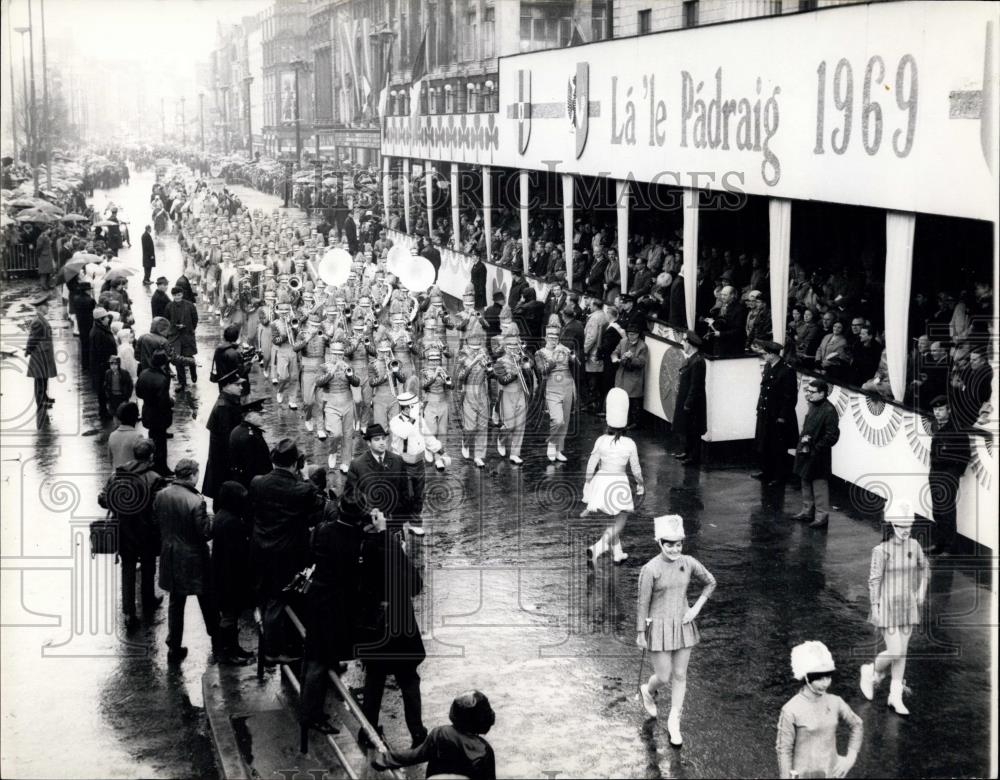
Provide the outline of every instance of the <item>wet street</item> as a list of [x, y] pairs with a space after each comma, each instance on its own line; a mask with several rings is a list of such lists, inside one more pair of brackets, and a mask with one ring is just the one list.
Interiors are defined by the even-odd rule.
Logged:
[[[774, 746], [779, 709], [797, 690], [787, 662], [792, 645], [815, 638], [829, 645], [841, 673], [832, 687], [863, 718], [866, 737], [852, 777], [975, 777], [989, 774], [991, 582], [995, 561], [955, 558], [935, 564], [925, 618], [911, 641], [907, 673], [912, 716], [904, 720], [885, 707], [886, 685], [869, 704], [857, 688], [858, 667], [874, 655], [875, 634], [867, 622], [869, 551], [882, 539], [876, 508], [841, 491], [828, 534], [812, 531], [787, 518], [799, 509], [797, 486], [771, 491], [748, 477], [748, 463], [714, 462], [702, 470], [686, 469], [668, 454], [672, 443], [651, 425], [635, 433], [648, 492], [622, 536], [629, 560], [619, 568], [603, 557], [594, 572], [586, 568], [584, 553], [604, 524], [579, 517], [585, 462], [603, 425], [595, 416], [576, 417], [566, 463], [557, 467], [546, 462], [543, 428], [526, 438], [524, 467], [514, 468], [494, 452], [483, 471], [460, 459], [458, 436], [448, 447], [455, 460], [446, 474], [428, 473], [423, 551], [427, 583], [417, 608], [429, 656], [420, 668], [427, 726], [445, 724], [452, 697], [473, 686], [488, 694], [498, 717], [490, 736], [500, 776], [617, 777], [765, 777], [777, 774]], [[104, 516], [95, 499], [108, 473], [107, 433], [97, 417], [96, 399], [78, 368], [78, 345], [57, 305], [52, 312], [60, 377], [49, 385], [56, 402], [48, 429], [35, 431], [30, 385], [20, 356], [2, 362], [2, 545], [0, 705], [4, 743], [18, 746], [5, 774], [20, 777], [212, 777], [218, 772], [202, 700], [201, 679], [211, 654], [196, 602], [189, 600], [185, 636], [190, 655], [179, 668], [166, 665], [166, 613], [127, 638], [118, 616], [118, 571], [107, 555], [91, 559], [87, 538], [88, 522]], [[683, 514], [688, 537], [684, 551], [702, 561], [719, 583], [697, 622], [703, 639], [692, 655], [683, 723], [684, 748], [671, 750], [666, 736], [666, 691], [661, 696], [661, 722], [647, 722], [635, 695], [640, 653], [633, 640], [639, 568], [655, 554], [652, 516]], [[204, 464], [209, 443], [205, 424], [218, 391], [207, 379], [220, 324], [200, 306], [198, 388], [177, 396], [169, 460], [192, 456]], [[134, 175], [130, 186], [94, 195], [97, 208], [111, 199], [128, 213], [133, 244], [120, 256], [140, 268], [139, 238], [147, 217], [152, 173]], [[322, 463], [327, 451], [301, 427], [300, 413], [269, 404], [267, 439], [298, 434], [311, 462]], [[25, 342], [16, 322], [35, 282], [18, 280], [3, 287], [3, 351]], [[409, 746], [397, 690], [388, 691], [383, 721], [390, 744]], [[182, 260], [173, 234], [158, 242], [156, 275], [177, 278]], [[150, 289], [142, 288], [140, 272], [129, 280], [139, 335], [148, 331]], [[236, 187], [250, 207], [274, 208], [278, 199]], [[258, 371], [253, 394], [274, 395]], [[246, 626], [242, 644], [255, 646]]]

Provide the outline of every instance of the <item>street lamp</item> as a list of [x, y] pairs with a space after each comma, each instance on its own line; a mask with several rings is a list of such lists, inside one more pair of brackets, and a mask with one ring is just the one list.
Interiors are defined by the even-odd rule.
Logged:
[[300, 110], [299, 87], [299, 74], [300, 70], [308, 70], [308, 65], [303, 59], [295, 59], [288, 64], [294, 69], [295, 78], [294, 85], [295, 117], [294, 117], [296, 136], [296, 151], [295, 160], [298, 165], [301, 161], [302, 148], [301, 137], [301, 123]]
[[228, 102], [228, 95], [230, 88], [227, 84], [219, 87], [222, 94], [222, 103], [223, 115], [222, 119], [223, 125], [223, 142], [224, 154], [229, 155], [229, 145], [228, 141], [229, 129]]
[[203, 154], [205, 150], [204, 133], [204, 92], [199, 92], [199, 109], [200, 131], [200, 149]]
[[14, 30], [21, 35], [22, 67], [25, 120], [25, 144], [27, 155], [27, 160], [30, 164], [32, 157], [32, 129], [31, 124], [32, 114], [28, 96], [27, 75], [27, 61], [25, 55], [24, 35], [30, 32], [30, 27], [18, 27]]
[[247, 143], [248, 159], [253, 160], [252, 124], [251, 99], [251, 84], [254, 80], [254, 76], [246, 76], [243, 80], [246, 87], [246, 110], [247, 132]]

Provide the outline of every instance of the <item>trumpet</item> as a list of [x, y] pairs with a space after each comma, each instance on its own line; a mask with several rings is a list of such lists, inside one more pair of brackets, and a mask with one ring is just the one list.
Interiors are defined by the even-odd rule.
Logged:
[[288, 287], [292, 290], [299, 290], [302, 286], [303, 283], [301, 277], [297, 275], [291, 275], [288, 281]]
[[401, 366], [400, 361], [396, 359], [388, 361], [387, 367], [390, 372], [396, 372], [400, 370]]
[[349, 378], [353, 378], [355, 373], [353, 368], [352, 367], [348, 365], [344, 373], [345, 373], [345, 377]]

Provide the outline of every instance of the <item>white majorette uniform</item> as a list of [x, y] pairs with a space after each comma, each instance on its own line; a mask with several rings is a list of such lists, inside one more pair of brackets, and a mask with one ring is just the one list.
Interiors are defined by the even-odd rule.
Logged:
[[418, 397], [413, 392], [405, 391], [398, 396], [400, 412], [392, 417], [389, 422], [390, 444], [391, 450], [402, 458], [407, 479], [410, 502], [410, 515], [408, 520], [412, 531], [420, 534], [425, 478], [425, 459], [428, 451], [441, 470], [450, 463], [450, 458], [444, 454], [443, 443], [429, 431], [420, 413]]
[[619, 563], [629, 557], [622, 549], [619, 535], [625, 524], [626, 513], [634, 511], [634, 504], [626, 467], [630, 467], [636, 482], [636, 492], [641, 496], [644, 492], [644, 483], [634, 441], [622, 433], [627, 424], [629, 398], [622, 388], [613, 388], [606, 397], [607, 423], [610, 431], [598, 438], [588, 461], [583, 496], [586, 506], [584, 516], [598, 511], [615, 517], [615, 523], [604, 532], [596, 543], [587, 550], [589, 562], [593, 562], [609, 549], [613, 551], [614, 561]]

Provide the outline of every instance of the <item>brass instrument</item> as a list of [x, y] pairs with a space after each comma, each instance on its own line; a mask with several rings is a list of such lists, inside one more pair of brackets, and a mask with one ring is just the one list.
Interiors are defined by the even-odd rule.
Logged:
[[398, 390], [394, 374], [400, 367], [400, 362], [394, 359], [387, 363], [388, 375], [388, 381], [393, 395], [398, 397]]
[[344, 373], [345, 373], [345, 377], [349, 378], [349, 379], [354, 377], [354, 370], [352, 367], [348, 365]]
[[297, 275], [292, 275], [289, 279], [287, 284], [289, 288], [294, 291], [297, 291], [301, 289], [303, 284], [301, 277]]
[[400, 361], [396, 359], [392, 359], [387, 363], [387, 367], [390, 372], [398, 371], [401, 367]]

